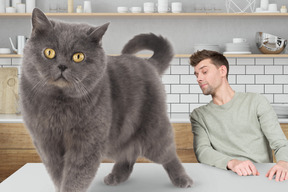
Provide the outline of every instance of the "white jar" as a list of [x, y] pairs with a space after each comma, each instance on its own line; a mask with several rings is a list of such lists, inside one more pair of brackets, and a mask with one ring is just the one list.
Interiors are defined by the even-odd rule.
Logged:
[[35, 0], [26, 0], [26, 12], [28, 13], [32, 13], [33, 9], [35, 8], [36, 4]]
[[91, 1], [84, 1], [84, 13], [92, 13], [92, 8]]
[[263, 11], [267, 11], [268, 10], [269, 0], [261, 0], [260, 5], [260, 7]]
[[283, 5], [280, 10], [281, 13], [287, 13], [287, 9], [285, 5]]
[[83, 13], [83, 9], [81, 5], [78, 5], [76, 9], [76, 13]]
[[22, 2], [20, 1], [22, 0], [12, 0], [12, 7], [14, 7], [16, 9], [17, 4]]
[[6, 4], [6, 0], [0, 0], [0, 13], [5, 13]]
[[26, 5], [21, 3], [17, 3], [19, 4], [16, 4], [16, 12], [19, 13], [25, 13], [25, 11]]

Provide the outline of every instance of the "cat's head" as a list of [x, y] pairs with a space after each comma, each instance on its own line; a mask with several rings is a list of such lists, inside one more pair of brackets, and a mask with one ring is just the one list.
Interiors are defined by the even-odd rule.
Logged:
[[108, 27], [109, 23], [103, 25], [99, 27], [94, 27], [87, 24], [80, 24], [66, 23], [57, 21], [49, 20], [42, 11], [36, 8], [33, 12], [32, 17], [32, 22], [33, 28], [31, 37], [27, 42], [24, 50], [23, 65], [23, 75], [34, 88], [35, 93], [54, 94], [63, 94], [72, 97], [80, 97], [84, 96], [97, 86], [97, 84], [103, 76], [107, 67], [106, 56], [101, 46], [101, 40]]

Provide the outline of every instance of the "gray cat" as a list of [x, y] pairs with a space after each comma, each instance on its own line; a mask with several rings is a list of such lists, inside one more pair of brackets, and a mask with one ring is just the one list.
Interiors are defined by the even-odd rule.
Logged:
[[[122, 51], [122, 55], [113, 57], [105, 55], [101, 45], [101, 40], [109, 24], [98, 27], [90, 26], [86, 24], [71, 24], [50, 20], [38, 9], [34, 9], [32, 16], [33, 31], [25, 47], [21, 81], [21, 94], [23, 117], [37, 150], [55, 185], [56, 191], [65, 192], [82, 192], [86, 191], [94, 177], [102, 158], [109, 158], [115, 160], [115, 164], [111, 173], [105, 177], [104, 182], [108, 185], [116, 185], [128, 179], [138, 156], [143, 156], [157, 163], [162, 164], [174, 185], [180, 187], [188, 187], [192, 186], [192, 181], [186, 173], [177, 156], [173, 136], [173, 131], [166, 113], [165, 93], [160, 76], [167, 68], [173, 56], [173, 51], [168, 41], [153, 34], [141, 34], [129, 41]], [[142, 59], [131, 55], [143, 49], [148, 49], [154, 51], [154, 55], [148, 59]]]

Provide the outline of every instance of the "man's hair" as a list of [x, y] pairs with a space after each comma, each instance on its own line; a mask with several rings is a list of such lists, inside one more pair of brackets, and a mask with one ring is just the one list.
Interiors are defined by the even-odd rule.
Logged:
[[191, 55], [190, 60], [190, 62], [191, 66], [195, 67], [197, 65], [202, 61], [206, 59], [210, 59], [212, 63], [213, 64], [218, 68], [222, 66], [223, 65], [227, 68], [227, 72], [226, 77], [228, 79], [229, 68], [229, 64], [226, 58], [223, 54], [216, 52], [217, 51], [201, 50], [203, 51], [198, 51]]

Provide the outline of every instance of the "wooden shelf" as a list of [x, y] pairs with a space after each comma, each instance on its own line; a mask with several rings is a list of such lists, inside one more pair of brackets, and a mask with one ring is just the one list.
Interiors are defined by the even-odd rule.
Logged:
[[[225, 57], [231, 58], [232, 57], [239, 57], [244, 58], [242, 57], [251, 58], [288, 58], [288, 54], [225, 54], [224, 53]], [[189, 58], [193, 53], [189, 54], [175, 54], [174, 57], [179, 58]], [[136, 56], [141, 57], [150, 57], [153, 55], [145, 54], [141, 54], [137, 55], [136, 53]], [[119, 54], [108, 54], [111, 56], [116, 56]]]
[[288, 54], [223, 54], [227, 57], [246, 57], [255, 58], [253, 57], [258, 58], [268, 58], [266, 57], [273, 58], [284, 58], [288, 57]]
[[0, 58], [21, 58], [22, 56], [23, 55], [13, 54], [0, 54]]
[[[229, 58], [234, 57], [238, 57], [245, 58], [243, 57], [250, 58], [288, 58], [288, 54], [224, 54], [226, 58], [227, 57]], [[173, 57], [188, 57], [188, 58], [190, 57], [192, 53], [190, 55], [188, 54], [177, 54]]]
[[[230, 57], [236, 57], [257, 58], [288, 58], [288, 54], [225, 54], [225, 56], [229, 58]], [[9, 54], [1, 55], [0, 53], [0, 58], [20, 58], [23, 56], [21, 55], [13, 54]], [[183, 58], [187, 57], [188, 58], [190, 57], [192, 53], [190, 54], [175, 54], [174, 57], [179, 58]], [[140, 54], [135, 56], [142, 57], [150, 57], [153, 55], [147, 54]], [[108, 54], [111, 56], [117, 56], [120, 54]]]
[[[248, 17], [255, 16], [288, 16], [288, 13], [44, 13], [48, 16], [62, 17], [66, 16], [71, 17], [71, 16], [76, 17], [92, 17], [96, 16], [103, 17], [109, 17], [138, 16], [142, 17], [149, 16], [149, 17], [153, 16], [157, 17], [170, 16], [174, 17], [201, 16], [250, 16]], [[31, 17], [31, 13], [0, 13], [0, 17]]]

